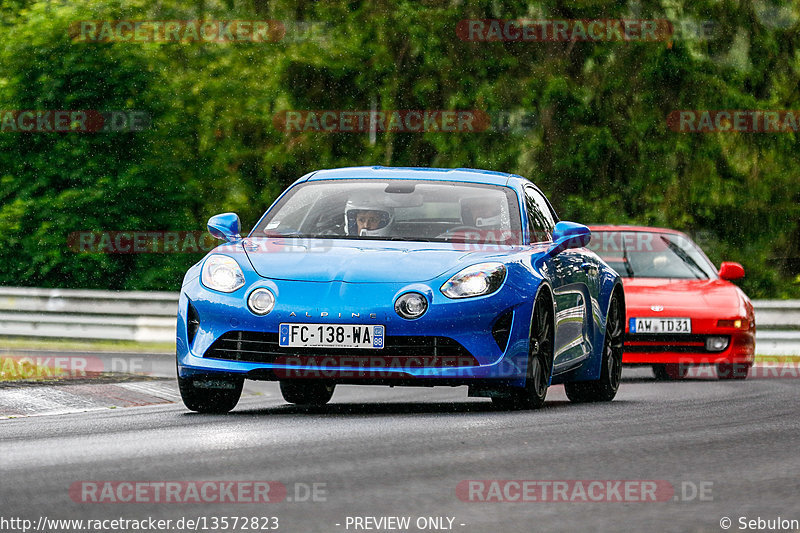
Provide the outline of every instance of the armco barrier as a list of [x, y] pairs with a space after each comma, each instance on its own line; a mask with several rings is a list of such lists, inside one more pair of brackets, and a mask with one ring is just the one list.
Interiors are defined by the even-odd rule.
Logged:
[[0, 335], [13, 336], [85, 339], [125, 340], [152, 342], [173, 342], [175, 337], [178, 294], [170, 292], [136, 292], [0, 287]]
[[[53, 338], [123, 340], [159, 342], [172, 342], [175, 337], [178, 294], [169, 292], [136, 292], [0, 287], [0, 336], [48, 337]], [[757, 353], [768, 355], [800, 355], [800, 300], [756, 300]]]
[[753, 300], [755, 310], [757, 331], [756, 336], [756, 353], [766, 355], [793, 355], [800, 356], [800, 300]]

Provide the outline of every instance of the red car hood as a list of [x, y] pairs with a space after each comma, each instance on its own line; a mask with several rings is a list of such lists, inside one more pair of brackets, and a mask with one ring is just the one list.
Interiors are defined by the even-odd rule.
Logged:
[[[693, 311], [692, 316], [703, 310], [712, 313], [716, 316], [731, 315], [746, 316], [745, 297], [741, 290], [730, 282], [718, 279], [708, 280], [682, 279], [624, 278], [623, 282], [625, 293], [626, 306], [629, 311], [646, 311], [646, 315], [657, 313], [662, 316], [674, 316], [682, 310]], [[650, 310], [652, 306], [663, 307], [663, 310], [656, 311]]]

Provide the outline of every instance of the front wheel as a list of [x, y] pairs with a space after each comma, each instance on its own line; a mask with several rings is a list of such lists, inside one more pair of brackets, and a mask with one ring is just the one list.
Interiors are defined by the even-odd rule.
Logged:
[[717, 375], [720, 380], [742, 380], [746, 379], [752, 365], [748, 363], [721, 363], [717, 365]]
[[179, 390], [184, 404], [189, 410], [201, 413], [213, 413], [220, 414], [229, 412], [236, 406], [240, 398], [243, 386], [243, 379], [196, 378], [183, 378], [178, 376]]
[[335, 383], [330, 383], [322, 381], [317, 381], [285, 380], [280, 382], [280, 389], [283, 397], [286, 402], [299, 405], [321, 406], [327, 404], [332, 397], [335, 387]]
[[569, 382], [565, 383], [565, 392], [571, 402], [588, 402], [611, 401], [616, 395], [621, 381], [622, 365], [624, 322], [625, 311], [623, 303], [616, 292], [612, 297], [606, 324], [606, 331], [602, 357], [601, 378], [593, 381]]
[[554, 343], [553, 332], [553, 310], [551, 300], [543, 296], [536, 301], [532, 315], [525, 387], [507, 387], [497, 391], [498, 395], [492, 397], [493, 403], [507, 409], [538, 409], [544, 404], [550, 379]]

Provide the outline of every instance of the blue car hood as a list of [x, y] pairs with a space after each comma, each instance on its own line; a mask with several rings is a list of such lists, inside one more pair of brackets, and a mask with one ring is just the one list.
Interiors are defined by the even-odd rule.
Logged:
[[[497, 260], [498, 250], [495, 246], [490, 250], [470, 251], [467, 245], [437, 243], [334, 239], [325, 240], [297, 239], [247, 238], [243, 245], [255, 272], [265, 278], [300, 281], [328, 282], [332, 281], [353, 282], [390, 282], [407, 283], [425, 281], [435, 278], [459, 266], [466, 267], [482, 261]], [[504, 247], [504, 256], [512, 247]]]

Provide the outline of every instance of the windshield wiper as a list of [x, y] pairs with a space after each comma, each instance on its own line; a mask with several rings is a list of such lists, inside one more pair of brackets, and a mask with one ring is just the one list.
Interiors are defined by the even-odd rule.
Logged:
[[386, 236], [375, 239], [376, 240], [398, 241], [409, 242], [446, 242], [444, 241], [438, 241], [434, 239], [430, 238], [412, 237], [396, 237]]
[[623, 256], [622, 254], [623, 264], [629, 277], [634, 279], [634, 272], [628, 258], [627, 249], [625, 245], [625, 240], [626, 239], [622, 238]]
[[699, 277], [694, 271], [693, 273], [697, 279], [707, 279], [708, 277], [706, 273], [700, 267], [682, 248], [663, 236], [660, 236], [661, 240], [665, 242], [666, 246], [686, 264], [692, 269], [703, 275]]
[[254, 236], [253, 238], [315, 238], [319, 238], [319, 235], [312, 234], [308, 234], [297, 232], [288, 232], [286, 233], [274, 233], [259, 235]]

